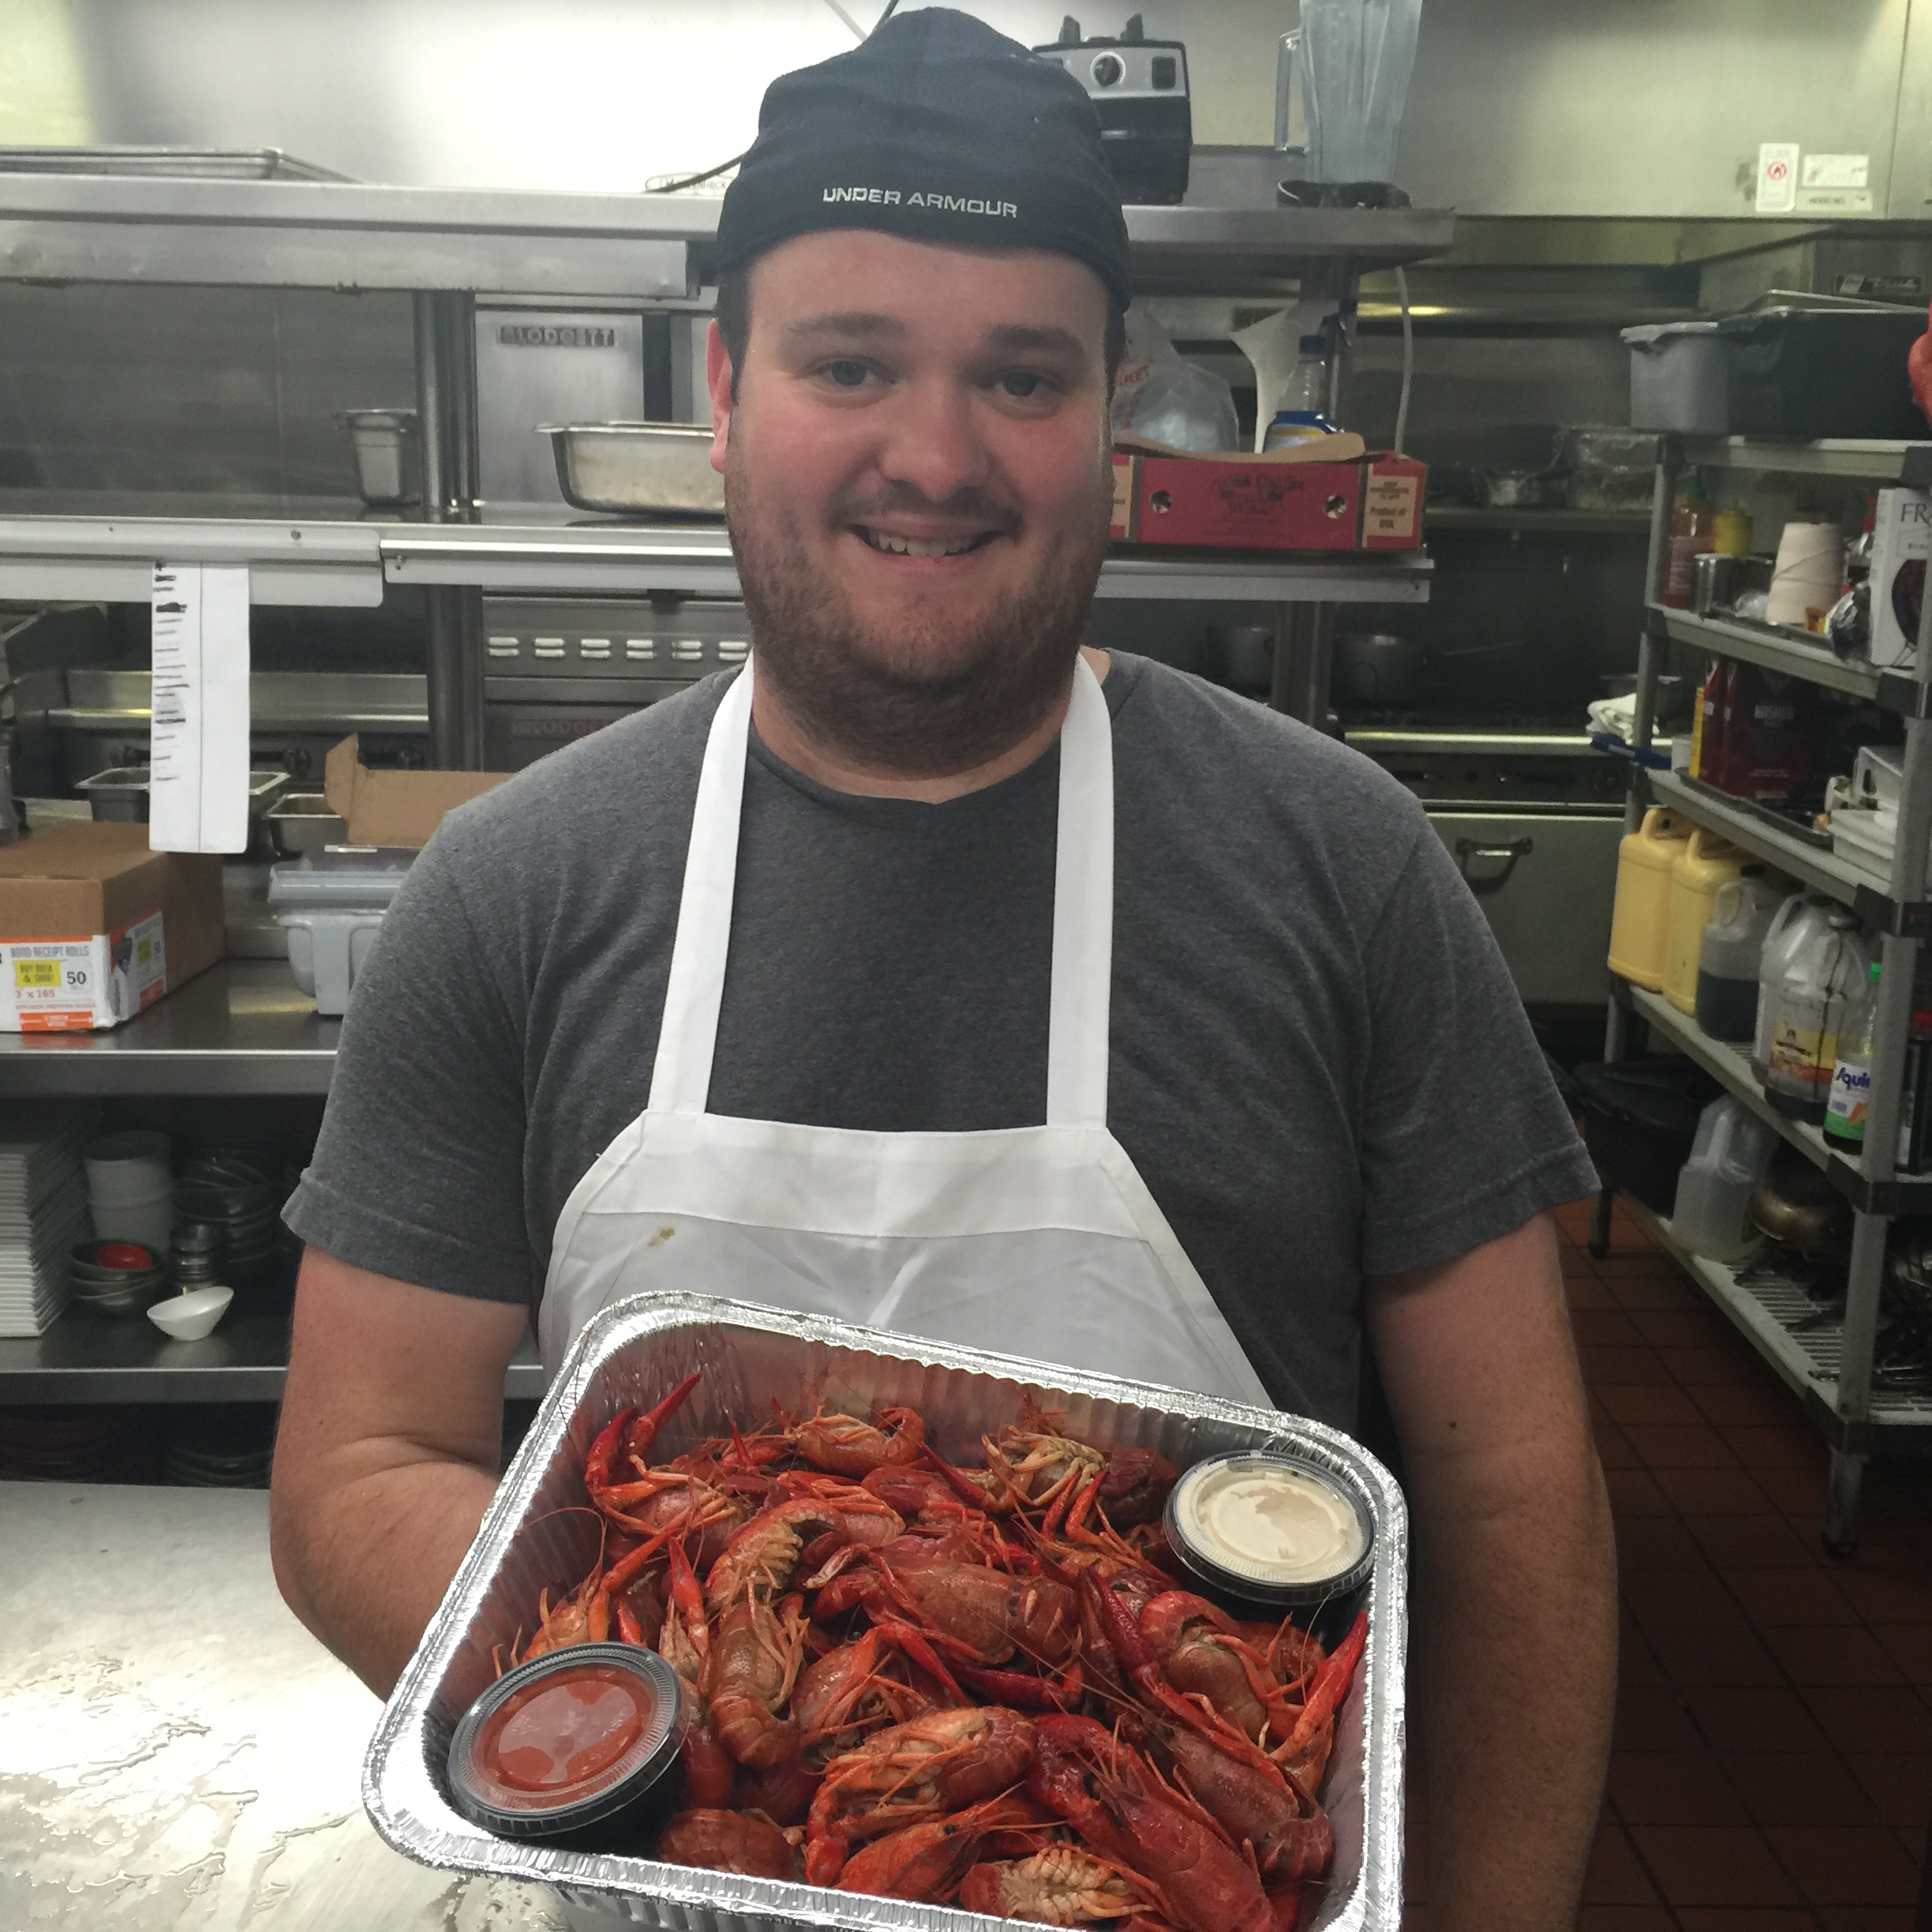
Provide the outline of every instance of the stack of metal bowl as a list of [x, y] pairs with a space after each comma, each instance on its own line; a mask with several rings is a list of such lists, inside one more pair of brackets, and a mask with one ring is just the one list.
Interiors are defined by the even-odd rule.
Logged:
[[197, 1224], [219, 1230], [222, 1257], [214, 1279], [237, 1287], [255, 1285], [274, 1275], [279, 1252], [279, 1210], [286, 1196], [282, 1162], [271, 1152], [220, 1148], [197, 1154], [188, 1161], [177, 1178], [174, 1196], [178, 1246], [182, 1223]]
[[167, 1272], [165, 1260], [140, 1244], [122, 1241], [88, 1241], [71, 1249], [68, 1278], [74, 1304], [84, 1312], [101, 1316], [137, 1316], [167, 1293]]

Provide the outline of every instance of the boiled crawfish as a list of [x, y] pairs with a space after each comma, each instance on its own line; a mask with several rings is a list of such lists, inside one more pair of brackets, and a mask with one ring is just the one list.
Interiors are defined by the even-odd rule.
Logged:
[[934, 1819], [1011, 1788], [1026, 1773], [1032, 1758], [1034, 1727], [1028, 1719], [996, 1705], [933, 1712], [875, 1734], [858, 1749], [832, 1760], [807, 1819], [806, 1870], [811, 1882], [828, 1885], [837, 1880], [852, 1847], [873, 1837]]

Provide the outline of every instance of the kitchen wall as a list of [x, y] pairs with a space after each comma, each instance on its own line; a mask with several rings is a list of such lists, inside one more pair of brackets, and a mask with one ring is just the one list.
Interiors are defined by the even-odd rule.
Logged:
[[[881, 0], [6, 0], [7, 58], [0, 62], [0, 142], [166, 142], [234, 147], [275, 146], [358, 178], [390, 182], [622, 189], [726, 159], [749, 142], [762, 88], [777, 73], [850, 46]], [[1923, 218], [1932, 192], [1932, 25], [1924, 0], [1427, 0], [1398, 177], [1419, 200], [1496, 217], [1751, 218], [1758, 144], [1793, 141], [1807, 153], [1866, 155], [1871, 215]], [[1150, 31], [1189, 43], [1199, 140], [1265, 144], [1273, 135], [1274, 40], [1296, 17], [1293, 0], [975, 0], [968, 9], [1029, 43], [1053, 38], [1069, 4], [1089, 31], [1114, 31], [1137, 3]]]
[[354, 406], [414, 406], [414, 384], [410, 298], [403, 294], [95, 286], [39, 286], [0, 282], [0, 489], [207, 492], [286, 499], [354, 497], [357, 485], [348, 444], [334, 412]]

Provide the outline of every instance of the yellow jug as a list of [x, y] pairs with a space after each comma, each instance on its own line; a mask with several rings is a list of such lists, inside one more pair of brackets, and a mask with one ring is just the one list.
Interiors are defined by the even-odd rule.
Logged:
[[1689, 839], [1690, 823], [1661, 807], [1647, 810], [1639, 829], [1626, 835], [1620, 843], [1608, 958], [1610, 970], [1634, 983], [1654, 991], [1663, 984], [1672, 865]]
[[1720, 886], [1739, 877], [1750, 856], [1703, 827], [1696, 827], [1672, 863], [1662, 991], [1668, 1002], [1686, 1015], [1695, 1011], [1701, 934], [1713, 915], [1716, 895]]

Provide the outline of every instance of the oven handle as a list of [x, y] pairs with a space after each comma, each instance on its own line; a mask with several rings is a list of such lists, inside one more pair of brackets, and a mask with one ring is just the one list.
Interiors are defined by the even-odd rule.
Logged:
[[[1454, 848], [1461, 874], [1473, 893], [1482, 894], [1496, 892], [1509, 880], [1518, 862], [1533, 852], [1533, 839], [1526, 835], [1506, 844], [1486, 844], [1471, 838], [1457, 838]], [[1471, 871], [1472, 861], [1502, 861], [1502, 871], [1478, 876]]]

